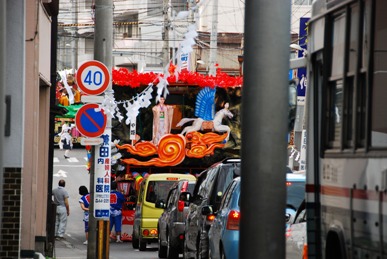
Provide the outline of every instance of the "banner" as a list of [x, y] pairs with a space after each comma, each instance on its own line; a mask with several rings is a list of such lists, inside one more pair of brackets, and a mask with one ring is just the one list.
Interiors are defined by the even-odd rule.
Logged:
[[[307, 72], [306, 67], [302, 68], [297, 69], [297, 76], [299, 79], [299, 83], [297, 87], [297, 95], [300, 96], [305, 96], [305, 93], [307, 85]], [[300, 20], [299, 41], [299, 46], [304, 49], [307, 50], [307, 25], [310, 18], [301, 17]], [[304, 56], [304, 51], [298, 51], [298, 56], [299, 58]]]

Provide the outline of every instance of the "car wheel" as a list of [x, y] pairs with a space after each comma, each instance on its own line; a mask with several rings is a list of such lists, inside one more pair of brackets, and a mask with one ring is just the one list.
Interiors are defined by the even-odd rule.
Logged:
[[147, 242], [140, 239], [139, 242], [139, 250], [141, 251], [145, 251], [146, 249]]
[[158, 241], [158, 257], [161, 258], [167, 258], [167, 247], [162, 245], [161, 243], [161, 239], [159, 234]]
[[204, 233], [201, 233], [199, 234], [200, 238], [197, 247], [197, 258], [200, 259], [208, 259], [208, 242]]
[[192, 259], [188, 256], [189, 254], [188, 249], [184, 240], [184, 244], [183, 247], [184, 245], [183, 250], [183, 259]]
[[223, 247], [221, 247], [220, 250], [220, 259], [226, 259], [226, 258]]
[[139, 247], [139, 240], [137, 236], [136, 237], [135, 233], [133, 229], [132, 236], [132, 245], [133, 249], [138, 249]]
[[168, 243], [167, 256], [168, 259], [177, 259], [179, 257], [178, 248], [172, 245], [169, 234], [167, 234]]

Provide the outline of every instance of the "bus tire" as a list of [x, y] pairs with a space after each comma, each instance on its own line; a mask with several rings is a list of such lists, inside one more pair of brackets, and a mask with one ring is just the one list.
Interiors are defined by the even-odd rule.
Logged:
[[326, 243], [325, 254], [326, 254], [325, 258], [334, 259], [343, 259], [347, 258], [346, 255], [345, 250], [344, 237], [341, 231], [333, 230], [334, 231], [329, 231], [327, 236]]

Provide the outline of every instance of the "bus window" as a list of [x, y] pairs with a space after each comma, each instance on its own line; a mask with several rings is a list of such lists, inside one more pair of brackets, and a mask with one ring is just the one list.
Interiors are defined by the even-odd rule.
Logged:
[[341, 77], [343, 76], [343, 72], [344, 64], [343, 66], [344, 59], [342, 58], [344, 54], [345, 32], [345, 14], [342, 13], [337, 17], [334, 19], [332, 41], [332, 61], [331, 76], [334, 77]]
[[331, 83], [329, 90], [329, 102], [330, 100], [329, 107], [330, 107], [329, 112], [329, 139], [330, 147], [336, 148], [340, 147], [341, 131], [342, 112], [343, 108], [343, 90], [342, 81], [341, 80]]
[[371, 122], [372, 126], [371, 139], [371, 145], [374, 147], [387, 147], [387, 119], [386, 115], [387, 105], [387, 63], [387, 24], [385, 16], [385, 11], [387, 7], [387, 2], [382, 0], [376, 1], [375, 16], [375, 34], [373, 66], [374, 68], [373, 75], [372, 104], [372, 113]]

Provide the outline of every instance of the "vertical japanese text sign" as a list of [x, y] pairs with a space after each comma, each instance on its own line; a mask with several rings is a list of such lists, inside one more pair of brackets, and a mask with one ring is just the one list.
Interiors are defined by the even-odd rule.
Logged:
[[101, 145], [96, 147], [94, 164], [95, 172], [94, 182], [95, 187], [94, 200], [94, 216], [98, 219], [109, 220], [110, 214], [109, 215], [110, 205], [110, 192], [111, 170], [111, 165], [110, 161], [111, 157], [110, 150], [110, 138], [111, 134], [109, 134], [110, 129], [105, 129], [104, 135], [102, 135], [103, 141]]

